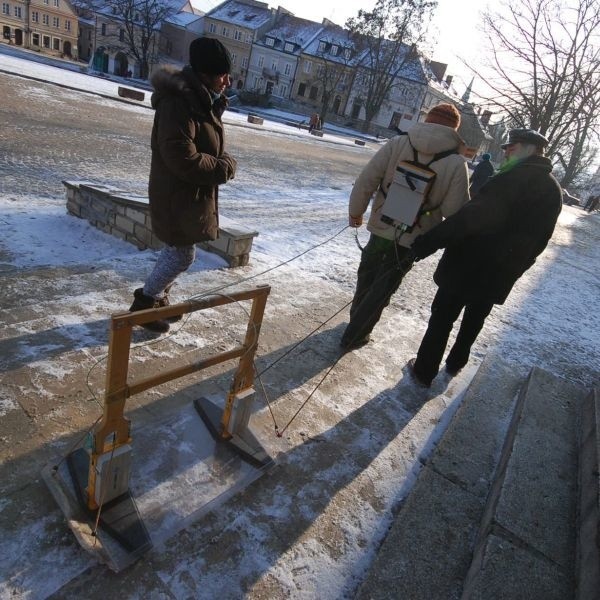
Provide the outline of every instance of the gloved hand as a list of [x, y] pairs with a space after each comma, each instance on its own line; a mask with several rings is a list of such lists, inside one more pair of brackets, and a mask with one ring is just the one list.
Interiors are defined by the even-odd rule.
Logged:
[[412, 242], [411, 248], [416, 260], [421, 260], [429, 256], [434, 253], [437, 249], [432, 244], [427, 241], [427, 237], [424, 235], [420, 235]]

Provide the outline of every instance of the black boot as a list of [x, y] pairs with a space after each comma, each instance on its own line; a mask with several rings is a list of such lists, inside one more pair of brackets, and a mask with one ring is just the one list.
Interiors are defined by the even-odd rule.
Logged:
[[[159, 301], [150, 296], [145, 295], [143, 292], [143, 288], [139, 288], [134, 291], [134, 301], [129, 310], [131, 312], [153, 308], [159, 308], [160, 306]], [[168, 332], [170, 327], [168, 321], [160, 319], [146, 323], [140, 326], [150, 331], [158, 333], [164, 333]]]
[[[168, 295], [171, 285], [165, 291], [163, 297], [157, 301], [159, 307], [171, 306]], [[177, 315], [170, 317], [168, 317], [164, 320], [170, 323], [174, 323], [179, 321], [182, 319], [182, 315]]]

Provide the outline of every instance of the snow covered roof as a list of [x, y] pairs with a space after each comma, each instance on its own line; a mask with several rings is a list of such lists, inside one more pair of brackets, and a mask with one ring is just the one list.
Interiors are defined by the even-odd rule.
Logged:
[[[395, 73], [395, 76], [403, 78], [417, 83], [426, 84], [428, 80], [425, 74], [424, 69], [420, 55], [413, 50], [412, 46], [406, 44], [402, 44], [395, 61], [390, 66], [390, 73]], [[361, 66], [368, 68], [376, 61], [371, 59], [368, 49], [362, 56]], [[394, 42], [387, 42], [389, 45], [388, 49], [392, 49]], [[383, 63], [389, 62], [384, 59]]]
[[266, 3], [254, 1], [247, 4], [238, 0], [231, 0], [220, 5], [206, 14], [209, 18], [223, 21], [232, 25], [237, 25], [249, 29], [258, 29], [266, 23], [272, 18], [272, 11]]
[[190, 24], [203, 18], [203, 16], [185, 11], [182, 11], [172, 16], [165, 20], [165, 22], [178, 26], [185, 28], [190, 25]]
[[215, 8], [220, 4], [219, 0], [189, 0], [192, 7], [197, 14], [203, 14], [207, 13]]
[[[256, 42], [259, 45], [273, 48], [277, 50], [284, 50], [296, 53], [300, 52], [303, 48], [313, 40], [314, 36], [318, 34], [323, 28], [321, 24], [294, 16], [289, 14], [284, 14], [277, 25], [272, 29], [266, 32], [262, 38]], [[293, 45], [293, 50], [286, 49], [286, 43]], [[268, 39], [275, 40], [272, 45], [268, 43]]]
[[[343, 28], [326, 20], [326, 25], [305, 49], [304, 53], [310, 55], [330, 61], [345, 64], [352, 64], [356, 62], [359, 57], [349, 36], [349, 32]], [[343, 49], [351, 49], [351, 55], [347, 57], [343, 51]]]

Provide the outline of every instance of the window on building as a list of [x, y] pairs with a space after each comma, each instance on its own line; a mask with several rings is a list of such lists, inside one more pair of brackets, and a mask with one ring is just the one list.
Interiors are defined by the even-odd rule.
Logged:
[[49, 24], [49, 17], [47, 14], [43, 14], [42, 17], [42, 21], [44, 25], [48, 26]]
[[337, 56], [339, 52], [339, 46], [335, 44], [331, 46], [331, 53], [333, 56]]
[[242, 33], [241, 31], [236, 29], [234, 33], [234, 39], [237, 41], [241, 41], [242, 39]]
[[267, 37], [265, 41], [265, 44], [268, 46], [273, 47], [275, 42], [275, 39], [271, 37]]
[[35, 46], [39, 47], [40, 43], [40, 35], [37, 33], [33, 33], [32, 36], [32, 45]]
[[22, 16], [22, 7], [20, 6], [15, 6], [14, 9], [14, 16], [17, 18], [21, 18]]
[[321, 53], [325, 52], [326, 48], [326, 42], [322, 41], [320, 41], [318, 47], [318, 52]]
[[101, 35], [105, 36], [106, 34], [106, 25], [104, 22], [101, 26]]
[[322, 78], [325, 74], [325, 66], [323, 65], [318, 65], [317, 70], [317, 77]]
[[42, 39], [43, 47], [49, 49], [50, 47], [50, 37], [45, 35], [44, 35]]
[[53, 0], [54, 5], [55, 7], [59, 7], [59, 0]]
[[294, 44], [292, 43], [286, 42], [284, 46], [284, 51], [289, 52], [294, 52]]
[[257, 89], [258, 88], [258, 84], [259, 80], [258, 76], [254, 76], [253, 87], [253, 89]]
[[10, 5], [7, 3], [3, 3], [2, 6], [2, 13], [6, 15], [9, 15], [10, 13]]
[[210, 23], [209, 26], [209, 33], [216, 33], [217, 29], [216, 25], [214, 23]]
[[241, 64], [242, 68], [247, 68], [248, 64], [248, 58], [249, 57], [245, 56], [242, 58], [242, 62]]
[[289, 76], [291, 72], [291, 65], [290, 63], [286, 63], [284, 69], [284, 74], [287, 76]]
[[316, 86], [312, 86], [310, 90], [309, 97], [312, 100], [316, 100], [318, 95], [318, 87]]
[[59, 18], [57, 17], [53, 17], [53, 27], [58, 28], [59, 28]]
[[306, 92], [306, 84], [304, 83], [300, 83], [298, 87], [298, 95], [302, 97], [304, 97]]
[[225, 37], [229, 37], [229, 28], [228, 28], [224, 26], [222, 29], [222, 36]]
[[304, 74], [305, 73], [310, 74], [312, 70], [312, 62], [310, 61], [305, 61], [303, 67]]
[[65, 30], [67, 31], [71, 31], [71, 21], [69, 20], [65, 20]]
[[271, 66], [271, 70], [276, 71], [277, 71], [278, 66], [278, 62], [277, 60], [273, 60]]
[[351, 56], [352, 53], [350, 48], [346, 48], [344, 51], [344, 57], [347, 61], [348, 60], [352, 57]]
[[60, 51], [60, 39], [56, 38], [54, 38], [53, 41], [53, 49], [56, 51]]
[[258, 67], [262, 68], [264, 64], [264, 55], [260, 55], [259, 54], [257, 63]]
[[43, 2], [46, 6], [47, 5], [49, 4], [49, 0], [43, 0]]
[[253, 40], [252, 34], [248, 33], [246, 36], [246, 40], [245, 40], [247, 44], [252, 44]]
[[231, 59], [232, 65], [236, 65], [237, 63], [237, 57], [236, 53], [231, 53]]
[[286, 97], [288, 92], [288, 86], [286, 85], [281, 85], [280, 88], [280, 94], [282, 97]]
[[124, 29], [120, 29], [119, 32], [119, 40], [120, 42], [124, 42], [125, 40], [125, 31]]

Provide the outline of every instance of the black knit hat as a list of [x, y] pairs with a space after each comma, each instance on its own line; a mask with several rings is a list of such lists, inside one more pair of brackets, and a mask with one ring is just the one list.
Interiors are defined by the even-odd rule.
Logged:
[[190, 64], [194, 72], [212, 75], [221, 75], [230, 73], [231, 69], [231, 58], [229, 52], [221, 42], [213, 38], [199, 37], [192, 41], [189, 48], [189, 56]]

